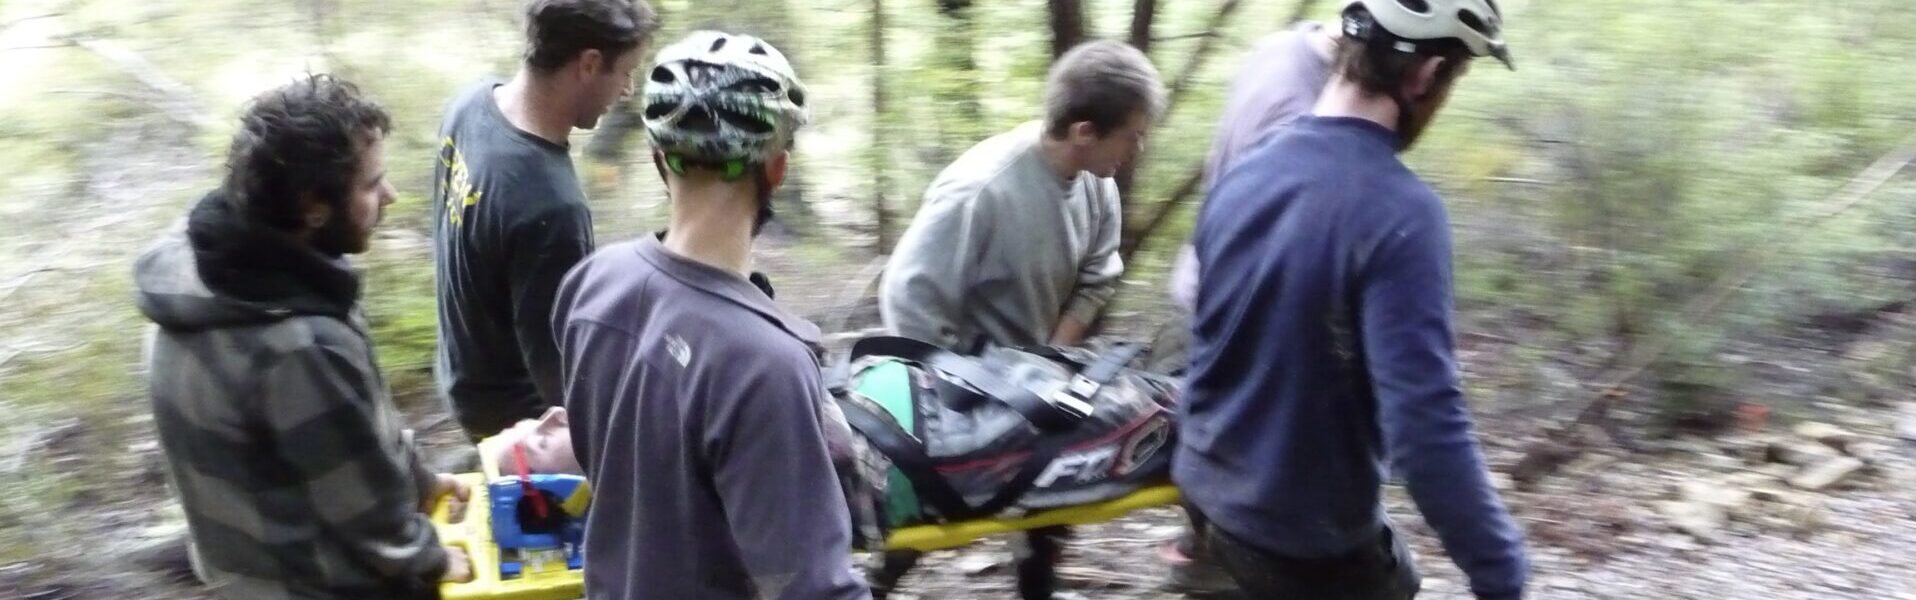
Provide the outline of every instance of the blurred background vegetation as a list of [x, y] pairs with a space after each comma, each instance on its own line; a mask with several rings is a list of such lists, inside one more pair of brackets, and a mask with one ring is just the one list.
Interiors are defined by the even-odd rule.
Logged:
[[[1461, 341], [1478, 410], [1562, 420], [1596, 384], [1622, 383], [1634, 392], [1627, 403], [1654, 427], [1709, 425], [1738, 402], [1813, 412], [1818, 403], [1876, 404], [1907, 397], [1916, 340], [1909, 313], [1916, 274], [1916, 179], [1897, 175], [1916, 133], [1916, 7], [1906, 0], [1845, 0], [1815, 3], [1729, 0], [1505, 0], [1519, 72], [1476, 68], [1409, 162], [1446, 196], [1454, 222]], [[458, 88], [485, 76], [511, 76], [519, 51], [517, 0], [160, 0], [7, 0], [0, 12], [0, 400], [0, 565], [61, 554], [68, 539], [108, 531], [160, 536], [178, 526], [161, 498], [138, 362], [142, 322], [130, 303], [130, 261], [217, 180], [225, 141], [246, 98], [302, 72], [334, 72], [361, 85], [397, 118], [387, 155], [401, 198], [366, 266], [377, 341], [396, 392], [418, 416], [435, 414], [426, 392], [435, 310], [424, 222], [441, 107]], [[1087, 37], [1123, 38], [1146, 48], [1174, 91], [1174, 105], [1126, 186], [1129, 280], [1109, 327], [1138, 334], [1168, 320], [1163, 271], [1191, 227], [1194, 182], [1228, 82], [1251, 42], [1298, 19], [1330, 20], [1341, 3], [1328, 0], [660, 0], [665, 40], [704, 26], [760, 34], [790, 54], [812, 91], [815, 124], [800, 137], [794, 183], [781, 194], [782, 223], [763, 259], [787, 301], [820, 320], [838, 314], [853, 274], [890, 248], [930, 179], [969, 144], [1038, 116], [1044, 71], [1059, 47]], [[640, 136], [619, 118], [574, 140], [604, 242], [631, 237], [663, 224], [664, 199]], [[47, 521], [43, 514], [104, 514], [100, 519]]]

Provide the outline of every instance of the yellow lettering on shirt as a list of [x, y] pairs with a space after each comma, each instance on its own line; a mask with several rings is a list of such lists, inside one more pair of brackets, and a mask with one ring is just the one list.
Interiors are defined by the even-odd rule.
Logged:
[[446, 137], [442, 145], [441, 162], [447, 169], [446, 181], [442, 185], [444, 196], [441, 201], [447, 213], [448, 222], [455, 227], [462, 225], [465, 211], [480, 201], [482, 193], [474, 188], [471, 179], [471, 173], [462, 152], [458, 149], [452, 137]]

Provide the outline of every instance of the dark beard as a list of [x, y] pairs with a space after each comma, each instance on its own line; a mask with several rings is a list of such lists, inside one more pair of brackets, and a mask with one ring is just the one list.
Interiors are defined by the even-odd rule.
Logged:
[[1401, 153], [1409, 151], [1419, 139], [1434, 118], [1436, 111], [1432, 110], [1426, 114], [1420, 114], [1418, 102], [1399, 95], [1394, 100], [1398, 107], [1398, 117], [1396, 131], [1398, 138], [1397, 151]]
[[1410, 119], [1400, 125], [1400, 152], [1409, 151], [1421, 137], [1429, 123], [1429, 119], [1420, 119], [1412, 114]]
[[1435, 118], [1448, 98], [1456, 79], [1460, 62], [1454, 61], [1441, 66], [1436, 76], [1437, 81], [1427, 93], [1415, 99], [1406, 98], [1400, 94], [1396, 98], [1399, 108], [1398, 132], [1400, 137], [1399, 152], [1408, 151], [1418, 140]]
[[314, 250], [330, 257], [336, 257], [347, 254], [358, 254], [367, 250], [369, 236], [357, 230], [343, 212], [330, 219], [318, 229], [313, 231], [310, 240]]
[[318, 240], [319, 229], [305, 242], [294, 235], [250, 219], [231, 203], [224, 191], [215, 191], [197, 203], [188, 218], [187, 235], [193, 248], [198, 273], [208, 288], [218, 293], [253, 302], [268, 302], [292, 309], [297, 314], [347, 315], [357, 301], [359, 290], [358, 278], [336, 257], [323, 254], [311, 240]]

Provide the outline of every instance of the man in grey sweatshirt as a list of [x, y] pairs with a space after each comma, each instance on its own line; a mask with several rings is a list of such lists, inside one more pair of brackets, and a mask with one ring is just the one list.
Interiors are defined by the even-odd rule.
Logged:
[[1110, 177], [1136, 155], [1164, 100], [1156, 71], [1138, 50], [1117, 42], [1101, 41], [1078, 46], [1057, 61], [1048, 77], [1044, 118], [979, 143], [946, 168], [928, 187], [918, 213], [891, 255], [881, 287], [881, 309], [887, 329], [967, 353], [989, 345], [1078, 344], [1113, 294], [1124, 265], [1118, 254], [1121, 215], [1117, 187]]
[[[1164, 92], [1155, 69], [1141, 52], [1120, 42], [1100, 41], [1080, 45], [1059, 58], [1048, 75], [1044, 120], [1025, 124], [973, 146], [930, 184], [920, 209], [891, 256], [881, 283], [880, 306], [886, 327], [899, 335], [916, 338], [964, 353], [974, 353], [988, 346], [1076, 345], [1082, 343], [1092, 324], [1113, 295], [1124, 266], [1118, 252], [1121, 228], [1118, 189], [1111, 177], [1138, 154], [1149, 128], [1162, 112]], [[1019, 586], [1023, 598], [1049, 598], [1053, 584], [1049, 567], [1059, 554], [1058, 530], [1035, 530], [1020, 553]], [[910, 553], [893, 553], [874, 583], [880, 593], [915, 560]]]

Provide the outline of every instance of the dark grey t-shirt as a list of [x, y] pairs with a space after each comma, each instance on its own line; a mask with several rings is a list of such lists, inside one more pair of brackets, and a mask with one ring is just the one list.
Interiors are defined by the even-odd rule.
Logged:
[[574, 448], [595, 492], [585, 540], [587, 597], [594, 599], [863, 599], [870, 595], [851, 567], [849, 513], [830, 458], [820, 412], [828, 401], [814, 352], [819, 329], [773, 305], [769, 290], [731, 273], [678, 256], [649, 237], [604, 248], [579, 265], [562, 284], [552, 321], [560, 339]]
[[485, 81], [468, 88], [449, 105], [441, 130], [441, 144], [434, 185], [432, 224], [439, 315], [436, 375], [441, 395], [449, 400], [462, 426], [475, 438], [496, 434], [523, 418], [537, 418], [546, 407], [562, 404], [556, 343], [549, 325], [553, 295], [566, 272], [593, 250], [591, 215], [566, 148], [516, 128], [505, 118], [492, 96], [498, 81]]

